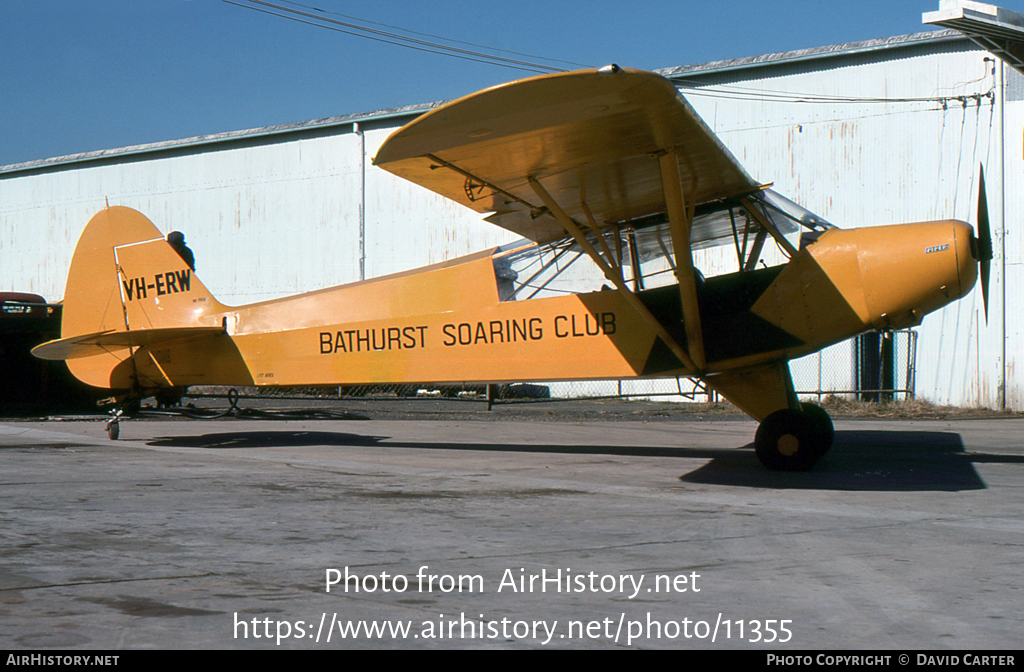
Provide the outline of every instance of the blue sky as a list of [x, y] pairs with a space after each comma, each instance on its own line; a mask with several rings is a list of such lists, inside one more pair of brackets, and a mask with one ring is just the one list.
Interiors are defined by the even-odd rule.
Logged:
[[[484, 87], [532, 74], [379, 43], [286, 20], [215, 0], [0, 0], [0, 166], [82, 152], [454, 98]], [[652, 69], [927, 31], [920, 14], [938, 9], [939, 0], [829, 0], [593, 1], [587, 2], [452, 0], [446, 2], [303, 0], [304, 4], [376, 22], [499, 48], [597, 66], [609, 63]], [[1020, 3], [1004, 1], [1003, 6], [1021, 11]]]

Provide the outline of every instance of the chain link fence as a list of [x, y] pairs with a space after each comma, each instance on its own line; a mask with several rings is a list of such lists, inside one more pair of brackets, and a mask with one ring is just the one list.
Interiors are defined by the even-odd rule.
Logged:
[[890, 330], [870, 332], [851, 340], [829, 347], [817, 353], [791, 362], [791, 370], [798, 395], [805, 398], [816, 398], [819, 402], [823, 397], [832, 395], [851, 400], [876, 401], [909, 400], [915, 397], [917, 332], [911, 329], [894, 331]]

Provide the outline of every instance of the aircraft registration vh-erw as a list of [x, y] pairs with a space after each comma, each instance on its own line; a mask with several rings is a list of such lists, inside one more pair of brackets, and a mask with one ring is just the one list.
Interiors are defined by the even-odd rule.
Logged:
[[[241, 307], [219, 303], [146, 217], [127, 207], [107, 207], [89, 220], [71, 261], [64, 301], [62, 337], [33, 349], [43, 359], [66, 359], [76, 378], [129, 398], [192, 385], [350, 385], [379, 383], [545, 381], [689, 376], [700, 380], [757, 420], [756, 455], [768, 469], [809, 470], [832, 445], [834, 428], [826, 411], [796, 396], [787, 362], [868, 330], [914, 326], [927, 314], [969, 293], [977, 280], [979, 261], [985, 290], [992, 247], [981, 189], [978, 237], [966, 222], [953, 220], [840, 230], [753, 180], [668, 80], [656, 73], [613, 67], [535, 77], [486, 89], [437, 108], [393, 132], [377, 153], [373, 164], [484, 214], [487, 221], [519, 234], [525, 240], [420, 269]], [[597, 291], [530, 297], [563, 268], [564, 254], [590, 258], [610, 284]], [[705, 279], [693, 266], [693, 250], [716, 245], [735, 245], [738, 271]], [[639, 260], [661, 255], [674, 276], [668, 286], [644, 290]], [[769, 237], [789, 259], [781, 265], [757, 267]], [[784, 236], [802, 230], [799, 250]]]

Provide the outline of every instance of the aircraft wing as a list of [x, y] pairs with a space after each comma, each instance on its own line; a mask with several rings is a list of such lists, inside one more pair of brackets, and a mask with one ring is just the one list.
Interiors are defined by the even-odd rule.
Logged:
[[[546, 211], [527, 179], [536, 178], [573, 220], [587, 224], [589, 210], [598, 226], [656, 219], [667, 210], [658, 158], [668, 150], [676, 152], [683, 191], [690, 205], [700, 205], [758, 192], [759, 187], [667, 79], [650, 72], [609, 67], [600, 69], [542, 76], [493, 87], [439, 107], [394, 132], [377, 151], [375, 165], [489, 216], [485, 219], [539, 243], [567, 237], [564, 228]], [[692, 244], [700, 242], [700, 232], [695, 228]], [[724, 231], [708, 238], [725, 239]]]

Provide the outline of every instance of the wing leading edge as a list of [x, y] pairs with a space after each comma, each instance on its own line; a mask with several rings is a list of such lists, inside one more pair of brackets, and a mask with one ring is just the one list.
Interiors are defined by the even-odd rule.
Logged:
[[375, 165], [489, 216], [487, 220], [534, 241], [546, 242], [566, 237], [565, 229], [540, 201], [529, 180], [538, 180], [572, 220], [604, 226], [655, 217], [667, 211], [659, 159], [669, 151], [678, 156], [680, 183], [690, 207], [750, 194], [760, 189], [668, 80], [654, 73], [615, 67], [542, 76], [501, 85], [461, 98], [426, 114], [393, 133], [381, 147], [374, 160]]

